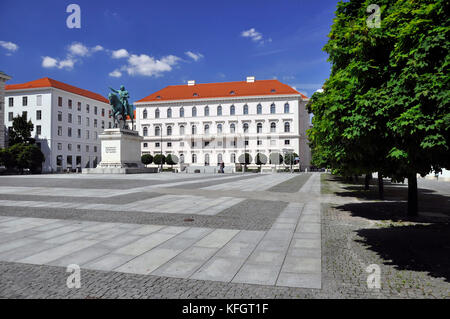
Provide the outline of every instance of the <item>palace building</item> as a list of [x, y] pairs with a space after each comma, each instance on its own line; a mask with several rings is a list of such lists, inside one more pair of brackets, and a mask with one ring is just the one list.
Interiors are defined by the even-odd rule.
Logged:
[[33, 137], [45, 156], [45, 161], [42, 168], [43, 173], [94, 167], [101, 161], [101, 146], [99, 136], [105, 128], [112, 128], [113, 120], [109, 115], [110, 108], [108, 99], [99, 94], [48, 78], [43, 78], [36, 80], [19, 84], [6, 85], [5, 89], [4, 124], [7, 130], [11, 128], [14, 116], [25, 114], [34, 125]]
[[295, 153], [299, 155], [300, 164], [302, 169], [309, 167], [311, 158], [306, 132], [310, 125], [309, 115], [305, 106], [309, 99], [291, 87], [276, 80], [257, 80], [253, 77], [247, 77], [246, 81], [198, 84], [191, 80], [185, 85], [169, 86], [136, 102], [136, 128], [144, 138], [142, 145], [142, 153], [172, 155], [185, 165], [192, 166], [217, 165], [222, 162], [227, 166], [233, 166], [239, 162], [243, 163], [244, 153], [248, 153], [252, 164], [256, 165], [256, 154], [262, 154], [268, 159], [274, 154], [284, 156], [288, 153]]

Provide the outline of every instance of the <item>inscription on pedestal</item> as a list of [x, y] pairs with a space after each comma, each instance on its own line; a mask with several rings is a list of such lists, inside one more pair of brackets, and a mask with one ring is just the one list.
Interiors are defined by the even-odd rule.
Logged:
[[116, 153], [117, 151], [116, 147], [105, 147], [105, 152], [108, 153]]

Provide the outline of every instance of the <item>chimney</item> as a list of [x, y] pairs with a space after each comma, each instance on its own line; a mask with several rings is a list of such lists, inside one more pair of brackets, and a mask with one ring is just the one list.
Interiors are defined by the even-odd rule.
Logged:
[[253, 76], [247, 76], [246, 81], [247, 83], [251, 83], [255, 82], [255, 77]]
[[195, 80], [189, 80], [188, 82], [188, 86], [194, 86], [195, 84]]

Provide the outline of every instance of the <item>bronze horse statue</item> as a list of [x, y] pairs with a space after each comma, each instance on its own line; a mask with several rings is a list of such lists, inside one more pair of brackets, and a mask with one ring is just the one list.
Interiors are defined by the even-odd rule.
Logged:
[[132, 125], [131, 129], [133, 129], [134, 122], [133, 105], [128, 102], [129, 95], [122, 84], [121, 89], [117, 90], [110, 88], [114, 93], [109, 93], [108, 96], [109, 101], [112, 108], [112, 112], [114, 120], [114, 126], [119, 128], [121, 119], [123, 122], [123, 128], [127, 128], [126, 122], [128, 115], [132, 121]]

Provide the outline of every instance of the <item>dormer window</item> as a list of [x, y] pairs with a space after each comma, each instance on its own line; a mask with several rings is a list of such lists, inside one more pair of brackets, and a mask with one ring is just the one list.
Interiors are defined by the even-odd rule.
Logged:
[[275, 93], [276, 91], [277, 90], [273, 89], [272, 88], [271, 93]]
[[160, 99], [161, 99], [161, 95], [160, 97], [159, 95], [155, 98]]
[[235, 91], [230, 91], [230, 95], [234, 95], [235, 93]]
[[196, 97], [199, 95], [197, 93], [193, 93], [193, 96]]

